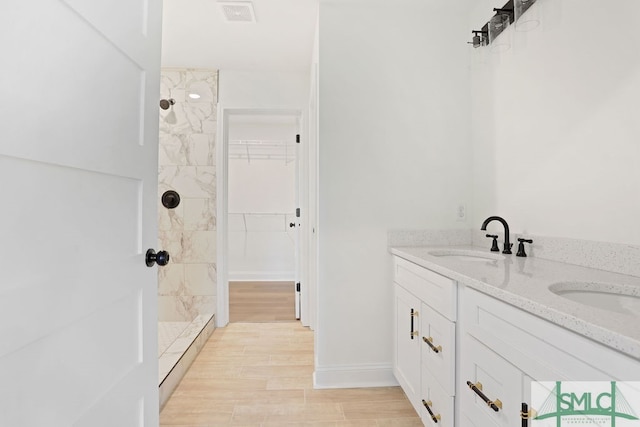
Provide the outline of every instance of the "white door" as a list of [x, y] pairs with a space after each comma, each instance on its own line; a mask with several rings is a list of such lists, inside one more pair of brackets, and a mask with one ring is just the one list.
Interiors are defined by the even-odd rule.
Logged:
[[301, 127], [299, 116], [297, 120], [298, 132], [296, 136], [295, 175], [295, 199], [296, 211], [294, 236], [295, 280], [295, 318], [301, 320], [301, 303], [302, 269], [302, 264], [303, 258], [301, 252], [301, 170], [302, 163], [301, 158], [301, 138], [300, 131]]
[[0, 426], [156, 426], [158, 422], [157, 355], [157, 267], [146, 268], [144, 253], [156, 245], [158, 111], [161, 4], [159, 0], [27, 0], [0, 2], [0, 30], [3, 64], [0, 76], [0, 282]]

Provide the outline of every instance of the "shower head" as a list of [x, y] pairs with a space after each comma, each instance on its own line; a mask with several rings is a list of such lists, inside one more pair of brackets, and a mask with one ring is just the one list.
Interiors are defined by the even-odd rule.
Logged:
[[169, 124], [176, 124], [177, 122], [177, 118], [174, 110], [173, 109], [164, 117], [164, 121]]
[[170, 108], [170, 106], [174, 105], [175, 104], [175, 100], [172, 98], [168, 98], [170, 99], [161, 99], [159, 103], [161, 109], [166, 110]]
[[161, 110], [168, 110], [170, 109], [169, 113], [164, 116], [163, 119], [166, 123], [171, 124], [176, 124], [177, 120], [176, 113], [172, 107], [177, 102], [172, 98], [167, 99], [161, 99], [159, 103]]

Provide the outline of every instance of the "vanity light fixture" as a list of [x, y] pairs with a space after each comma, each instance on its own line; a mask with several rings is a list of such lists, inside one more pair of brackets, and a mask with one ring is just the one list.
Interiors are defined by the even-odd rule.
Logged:
[[488, 30], [484, 29], [482, 30], [473, 30], [472, 33], [474, 35], [471, 42], [468, 42], [468, 44], [472, 44], [474, 48], [477, 48], [481, 46], [486, 46], [488, 43]]
[[501, 8], [492, 8], [496, 13], [489, 22], [489, 43], [493, 45], [491, 50], [498, 51], [503, 51], [508, 50], [511, 46], [511, 41], [504, 38], [504, 35], [498, 43], [494, 40], [503, 32], [504, 32], [509, 25], [514, 22], [514, 10], [512, 4], [507, 3], [506, 5]]
[[500, 8], [493, 8], [495, 15], [482, 27], [482, 31], [471, 31], [474, 35], [472, 42], [468, 42], [475, 48], [487, 45], [491, 45], [493, 51], [502, 51], [511, 48], [511, 41], [509, 37], [501, 37], [496, 41], [497, 38], [509, 25], [514, 24], [517, 31], [528, 31], [534, 29], [540, 25], [539, 13], [539, 8], [530, 8], [538, 0], [509, 0]]
[[509, 19], [510, 23], [514, 22], [514, 9], [511, 7], [512, 8], [506, 7], [510, 4], [508, 3], [502, 8], [493, 8], [493, 11], [496, 12], [496, 15], [505, 15], [509, 17]]
[[195, 93], [189, 93], [189, 98], [194, 99], [199, 99], [202, 97], [199, 94]]
[[[529, 10], [536, 0], [514, 0], [515, 27], [516, 31], [530, 31], [536, 28], [540, 25], [539, 10], [540, 9], [536, 8]], [[528, 13], [524, 15], [526, 11]]]
[[503, 35], [500, 39], [496, 39], [507, 29], [511, 22], [510, 15], [507, 13], [500, 13], [500, 12], [493, 16], [489, 22], [489, 43], [491, 46], [491, 50], [498, 52], [505, 51], [511, 48], [511, 40], [504, 36], [508, 34]]

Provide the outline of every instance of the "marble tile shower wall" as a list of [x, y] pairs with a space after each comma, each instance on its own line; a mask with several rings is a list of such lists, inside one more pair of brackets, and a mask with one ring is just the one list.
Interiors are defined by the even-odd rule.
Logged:
[[[215, 312], [216, 272], [216, 175], [215, 164], [217, 117], [217, 70], [181, 69], [163, 69], [161, 73], [161, 98], [175, 100], [175, 104], [168, 110], [160, 110], [159, 183], [159, 247], [168, 251], [172, 261], [166, 266], [159, 269], [159, 321], [191, 321], [199, 315], [211, 315]], [[181, 202], [177, 208], [169, 210], [160, 203], [161, 195], [168, 190], [175, 190], [180, 194]], [[194, 100], [187, 95], [193, 91], [202, 97]]]

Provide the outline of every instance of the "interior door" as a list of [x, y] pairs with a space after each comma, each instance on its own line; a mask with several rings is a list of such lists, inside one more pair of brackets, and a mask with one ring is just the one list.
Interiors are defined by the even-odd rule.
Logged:
[[156, 245], [158, 111], [161, 4], [159, 0], [31, 0], [0, 2], [0, 38], [3, 42], [3, 65], [0, 79], [2, 135], [0, 144], [0, 426], [158, 426], [157, 353], [157, 269], [145, 267], [145, 250]]
[[301, 297], [302, 275], [302, 264], [303, 258], [301, 252], [302, 245], [301, 244], [301, 173], [301, 138], [300, 131], [301, 127], [300, 118], [298, 115], [297, 121], [298, 133], [296, 137], [295, 174], [295, 198], [296, 212], [294, 238], [295, 243], [294, 248], [295, 253], [294, 257], [295, 261], [295, 318], [301, 320]]

